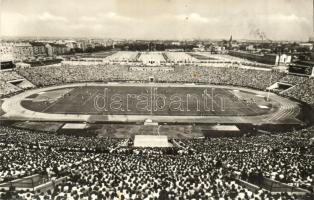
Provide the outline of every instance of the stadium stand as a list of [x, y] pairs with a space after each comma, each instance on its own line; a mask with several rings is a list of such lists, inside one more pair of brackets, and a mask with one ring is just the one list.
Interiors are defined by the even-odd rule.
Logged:
[[287, 82], [294, 85], [295, 86], [285, 91], [281, 94], [283, 95], [297, 99], [307, 103], [311, 105], [314, 105], [314, 83], [314, 79], [311, 79], [308, 77], [293, 75], [287, 75], [280, 81], [285, 82]]
[[[236, 177], [253, 182], [262, 177], [266, 177], [310, 190], [314, 183], [313, 170], [313, 146], [309, 146], [309, 138], [314, 137], [313, 128], [273, 135], [256, 136], [234, 139], [225, 138], [207, 139], [183, 139], [179, 141], [185, 148], [180, 147], [170, 148], [140, 148], [126, 147], [116, 148], [122, 139], [102, 139], [90, 137], [86, 138], [51, 134], [17, 129], [9, 127], [1, 127], [1, 131], [7, 134], [0, 139], [1, 147], [1, 166], [0, 181], [2, 182], [37, 173], [46, 174], [50, 178], [67, 177], [66, 181], [57, 186], [54, 191], [38, 192], [22, 191], [17, 194], [28, 199], [58, 199], [62, 198], [71, 199], [81, 199], [85, 198], [98, 199], [104, 198], [115, 199], [226, 199], [264, 199], [268, 198], [299, 199], [300, 197], [286, 193], [274, 194], [262, 189], [252, 192], [236, 183]], [[2, 198], [9, 194], [5, 191], [1, 191]], [[90, 157], [94, 158], [92, 162], [83, 162]], [[98, 143], [95, 148], [94, 142]]]
[[[64, 84], [67, 83], [81, 82], [100, 81], [135, 81], [144, 82], [148, 81], [148, 77], [154, 77], [156, 82], [175, 83], [198, 83], [247, 87], [260, 90], [264, 90], [272, 84], [280, 81], [294, 84], [295, 86], [283, 93], [282, 95], [300, 100], [309, 104], [313, 105], [314, 84], [314, 80], [307, 77], [292, 75], [287, 75], [281, 72], [275, 71], [268, 71], [252, 69], [248, 69], [235, 67], [211, 67], [184, 65], [182, 66], [175, 66], [175, 70], [173, 72], [161, 71], [132, 71], [128, 70], [128, 66], [108, 65], [95, 65], [89, 66], [81, 65], [65, 65], [61, 66], [52, 66], [42, 67], [24, 68], [18, 69], [18, 73], [38, 87]], [[9, 90], [8, 93], [15, 90], [7, 86], [7, 88], [3, 85], [4, 91]]]
[[20, 92], [26, 89], [33, 88], [34, 86], [34, 85], [23, 77], [19, 75], [16, 71], [10, 70], [8, 71], [1, 71], [0, 74], [0, 96], [3, 96], [15, 93]]
[[82, 66], [64, 65], [62, 66], [36, 67], [30, 68], [19, 69], [19, 73], [38, 86], [44, 86], [75, 82], [98, 81], [117, 81], [121, 80], [128, 81], [147, 81], [149, 76], [153, 76], [159, 82], [197, 83], [203, 83], [223, 85], [230, 85], [254, 88], [262, 90], [266, 88], [271, 82], [275, 82], [281, 79], [285, 74], [275, 71], [266, 71], [233, 67], [214, 67], [192, 66], [187, 65], [185, 66], [176, 66], [174, 72], [150, 72], [146, 71], [140, 72], [133, 72], [128, 70], [128, 66], [104, 65]]
[[[131, 139], [122, 139], [91, 137], [81, 137], [52, 134], [37, 131], [25, 130], [0, 125], [0, 183], [35, 174], [44, 174], [53, 180], [64, 176], [67, 180], [55, 186], [54, 190], [40, 191], [29, 191], [25, 190], [12, 192], [0, 188], [0, 199], [10, 199], [11, 195], [16, 195], [24, 199], [300, 199], [313, 198], [314, 173], [313, 164], [314, 148], [310, 143], [310, 139], [314, 137], [314, 127], [310, 127], [300, 130], [289, 131], [278, 134], [267, 134], [236, 138], [194, 139], [178, 139], [175, 143], [180, 144], [170, 148], [133, 148]], [[1, 84], [2, 96], [13, 94], [23, 90], [8, 82], [12, 80], [22, 79], [27, 80], [39, 87], [77, 82], [98, 81], [137, 81], [144, 82], [148, 81], [148, 77], [153, 76], [157, 82], [200, 83], [238, 86], [264, 90], [273, 83], [280, 81], [293, 84], [293, 87], [281, 94], [313, 105], [314, 99], [314, 80], [309, 78], [286, 74], [276, 71], [269, 71], [232, 67], [211, 67], [182, 65], [175, 67], [175, 72], [151, 71], [129, 71], [127, 66], [105, 65], [79, 66], [65, 65], [41, 67], [23, 68], [8, 72], [1, 72]], [[258, 185], [262, 178], [267, 178], [312, 192], [310, 197], [302, 197], [289, 193], [275, 193], [259, 188], [254, 192], [238, 184], [239, 179]], [[132, 59], [139, 56], [135, 53]]]

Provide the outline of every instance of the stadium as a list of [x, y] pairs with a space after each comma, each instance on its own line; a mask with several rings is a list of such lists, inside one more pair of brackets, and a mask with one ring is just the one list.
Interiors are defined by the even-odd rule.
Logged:
[[17, 148], [13, 151], [4, 151], [0, 161], [13, 163], [3, 167], [0, 174], [0, 191], [2, 195], [13, 186], [16, 190], [15, 195], [23, 197], [38, 196], [50, 198], [60, 195], [81, 199], [88, 196], [133, 199], [174, 199], [179, 196], [183, 199], [258, 198], [309, 199], [313, 197], [313, 147], [310, 142], [313, 136], [314, 79], [309, 76], [302, 76], [277, 69], [270, 65], [260, 64], [228, 55], [213, 54], [205, 52], [147, 52], [120, 51], [100, 54], [95, 57], [72, 57], [57, 65], [33, 67], [21, 67], [1, 72], [1, 131], [0, 142], [2, 151], [12, 146]]
[[[308, 115], [305, 111], [306, 105], [280, 94], [285, 91], [274, 93], [275, 89], [269, 89], [272, 85], [288, 77], [285, 73], [267, 68], [250, 67], [245, 69], [246, 61], [232, 60], [234, 57], [224, 58], [213, 57], [209, 54], [201, 55], [207, 59], [207, 64], [196, 58], [198, 54], [191, 54], [180, 52], [144, 52], [123, 52], [119, 51], [105, 56], [101, 62], [82, 61], [66, 61], [59, 66], [52, 66], [36, 68], [25, 68], [17, 69], [16, 76], [20, 75], [37, 87], [18, 94], [4, 100], [2, 104], [3, 115], [1, 119], [32, 121], [66, 121], [86, 123], [94, 123], [98, 122], [109, 123], [123, 122], [128, 123], [143, 123], [147, 118], [159, 124], [165, 123], [204, 124], [249, 124], [257, 126], [282, 125], [306, 126], [309, 122]], [[171, 67], [173, 71], [163, 70], [163, 66]], [[246, 77], [240, 78], [239, 73]], [[135, 67], [142, 70], [134, 70]]]

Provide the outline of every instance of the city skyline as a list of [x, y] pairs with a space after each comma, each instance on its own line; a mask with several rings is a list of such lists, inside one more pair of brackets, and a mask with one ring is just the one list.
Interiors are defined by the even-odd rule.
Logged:
[[291, 0], [279, 0], [275, 2], [268, 0], [243, 1], [225, 0], [220, 1], [216, 0], [205, 1], [201, 0], [193, 1], [188, 0], [180, 1], [175, 0], [149, 1], [138, 0], [130, 2], [120, 0], [114, 1], [94, 1], [90, 2], [84, 1], [46, 1], [30, 0], [26, 1], [14, 0], [1, 0], [1, 35], [13, 37], [29, 36], [38, 37], [59, 37], [63, 36], [72, 37], [89, 37], [112, 38], [139, 39], [213, 39], [229, 38], [231, 34], [236, 39], [292, 40], [306, 40], [313, 35], [313, 8], [312, 1], [304, 0], [299, 1]]

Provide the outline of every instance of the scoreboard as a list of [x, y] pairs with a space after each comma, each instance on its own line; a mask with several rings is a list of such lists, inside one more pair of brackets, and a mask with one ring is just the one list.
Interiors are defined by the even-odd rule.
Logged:
[[11, 69], [15, 68], [15, 64], [11, 61], [0, 61], [1, 65], [0, 63], [0, 69], [3, 70], [7, 69]]

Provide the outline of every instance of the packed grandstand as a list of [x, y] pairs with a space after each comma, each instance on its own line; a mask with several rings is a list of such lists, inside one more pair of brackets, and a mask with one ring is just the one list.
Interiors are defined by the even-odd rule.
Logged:
[[[114, 132], [116, 126], [106, 129], [106, 135], [85, 134], [77, 136], [70, 134], [62, 134], [57, 131], [44, 131], [23, 129], [11, 126], [11, 121], [3, 122], [0, 129], [0, 199], [130, 199], [269, 199], [313, 199], [314, 181], [314, 147], [311, 141], [314, 137], [314, 129], [311, 122], [301, 129], [279, 131], [250, 132], [241, 137], [196, 138], [191, 137], [169, 137], [170, 147], [139, 148], [133, 146], [135, 138], [126, 136], [119, 138], [111, 137], [110, 132]], [[189, 83], [234, 86], [265, 91], [268, 87], [277, 82], [289, 83], [294, 86], [286, 90], [278, 92], [278, 95], [292, 99], [313, 108], [314, 104], [314, 78], [285, 73], [276, 69], [264, 70], [254, 67], [250, 64], [229, 62], [221, 62], [205, 66], [194, 64], [173, 65], [175, 71], [129, 71], [130, 65], [105, 64], [77, 65], [65, 64], [57, 66], [47, 66], [24, 68], [1, 72], [0, 82], [1, 98], [8, 98], [29, 89], [73, 83], [90, 82], [140, 82], [145, 84], [149, 82], [185, 84]], [[53, 186], [48, 189], [39, 189], [20, 187], [14, 181], [36, 175], [51, 182]], [[134, 53], [127, 57], [122, 53], [110, 55], [111, 60], [122, 59], [139, 59], [142, 55]], [[180, 58], [180, 54], [168, 53], [166, 57], [161, 54], [157, 55], [160, 61]], [[168, 129], [162, 127], [159, 134], [167, 135]], [[273, 181], [271, 186], [263, 184], [264, 180]], [[276, 189], [275, 183], [281, 186]], [[15, 82], [19, 79], [23, 84]], [[147, 59], [147, 55], [141, 58]]]
[[[129, 71], [129, 66], [111, 65], [94, 65], [90, 66], [80, 65], [63, 65], [61, 66], [35, 67], [18, 69], [17, 72], [38, 87], [63, 84], [68, 83], [82, 82], [101, 81], [109, 82], [113, 81], [134, 81], [145, 82], [149, 81], [149, 77], [154, 77], [155, 81], [165, 83], [201, 83], [221, 85], [226, 85], [246, 87], [252, 88], [260, 90], [264, 90], [269, 86], [274, 83], [282, 81], [288, 81], [296, 85], [292, 89], [285, 92], [285, 95], [292, 98], [298, 99], [311, 105], [313, 104], [314, 88], [313, 90], [314, 79], [296, 75], [286, 75], [285, 73], [274, 70], [270, 71], [258, 70], [250, 68], [249, 69], [230, 66], [226, 67], [209, 67], [185, 65], [175, 66], [174, 72], [162, 71]], [[9, 90], [6, 94], [10, 94], [13, 90]], [[8, 91], [4, 86], [3, 91]]]
[[[266, 135], [235, 139], [221, 138], [209, 140], [189, 139], [177, 140], [185, 147], [159, 148], [141, 148], [123, 147], [117, 148], [123, 141], [122, 139], [96, 138], [85, 138], [48, 134], [44, 132], [38, 132], [23, 130], [7, 127], [1, 127], [1, 131], [7, 134], [1, 137], [1, 182], [4, 182], [38, 173], [45, 174], [52, 179], [56, 179], [66, 176], [66, 180], [56, 187], [53, 191], [40, 192], [26, 191], [20, 191], [16, 194], [26, 199], [82, 199], [86, 198], [99, 199], [232, 199], [297, 199], [301, 197], [286, 193], [280, 194], [272, 194], [261, 189], [253, 192], [240, 185], [238, 179], [254, 181], [259, 181], [258, 176], [265, 177], [295, 186], [310, 190], [313, 185], [313, 147], [309, 146], [308, 140], [313, 136], [313, 128], [273, 135]], [[2, 190], [2, 199], [7, 194]]]

